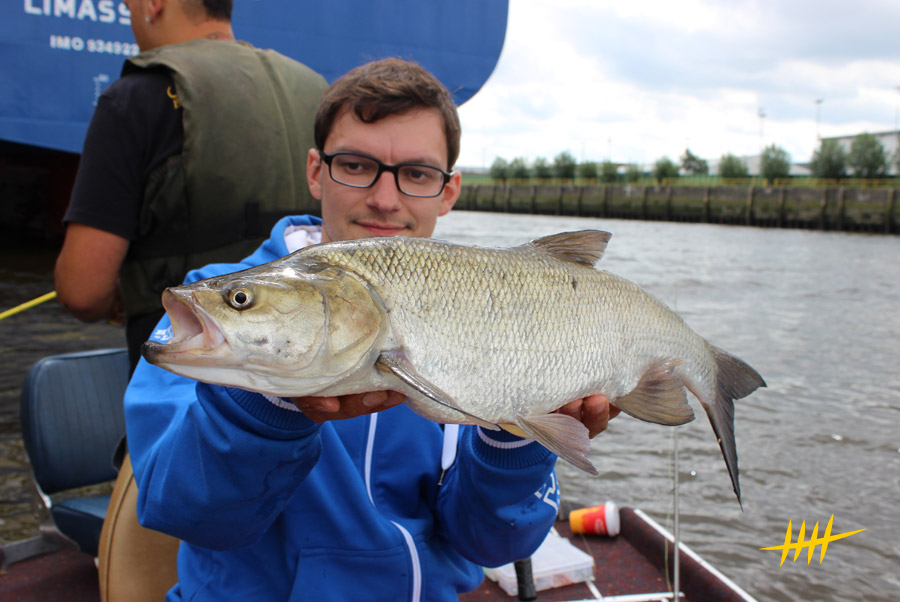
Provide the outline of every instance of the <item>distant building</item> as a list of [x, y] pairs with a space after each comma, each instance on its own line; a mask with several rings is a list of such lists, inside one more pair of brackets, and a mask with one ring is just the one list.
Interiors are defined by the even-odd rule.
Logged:
[[[875, 133], [871, 134], [883, 145], [887, 159], [888, 167], [887, 173], [890, 175], [898, 175], [897, 165], [898, 149], [900, 146], [900, 130]], [[854, 139], [858, 134], [853, 135], [823, 138], [820, 140], [835, 140], [842, 146], [845, 152], [849, 153]]]

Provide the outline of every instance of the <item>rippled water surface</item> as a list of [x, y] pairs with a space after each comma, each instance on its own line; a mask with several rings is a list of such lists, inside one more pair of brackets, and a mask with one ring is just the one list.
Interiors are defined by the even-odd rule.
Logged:
[[[734, 498], [725, 466], [706, 418], [702, 418], [672, 430], [621, 416], [593, 442], [594, 460], [602, 475], [593, 479], [561, 462], [559, 468], [564, 494], [588, 504], [606, 500], [640, 507], [671, 528], [673, 473], [673, 431], [678, 430], [681, 538], [759, 600], [900, 600], [900, 308], [900, 238], [880, 236], [669, 223], [453, 212], [439, 222], [436, 237], [467, 243], [506, 246], [563, 230], [598, 228], [614, 233], [600, 267], [636, 282], [675, 309], [704, 337], [755, 366], [769, 386], [736, 403], [736, 430], [743, 494], [743, 512]], [[818, 547], [809, 565], [805, 548], [795, 563], [792, 553], [781, 567], [781, 552], [758, 549], [783, 544], [789, 519], [793, 524], [793, 542], [805, 520], [807, 538], [818, 521], [820, 536], [833, 513], [833, 534], [866, 528], [862, 533], [831, 543], [820, 565]]]
[[[440, 219], [435, 237], [466, 243], [497, 246], [520, 244], [536, 237], [570, 229], [601, 228], [614, 233], [600, 267], [636, 282], [678, 311], [694, 329], [717, 345], [746, 360], [764, 376], [769, 386], [736, 404], [736, 427], [743, 493], [743, 512], [734, 498], [725, 466], [706, 418], [673, 430], [621, 416], [593, 442], [594, 459], [602, 475], [593, 479], [561, 462], [559, 469], [565, 495], [586, 504], [608, 500], [642, 508], [671, 529], [674, 431], [678, 431], [681, 539], [759, 600], [900, 601], [900, 342], [900, 237], [684, 224], [461, 212]], [[37, 534], [30, 513], [24, 455], [18, 431], [18, 390], [29, 366], [43, 355], [125, 344], [122, 329], [104, 324], [86, 326], [66, 315], [52, 302], [0, 322], [0, 540], [10, 541]], [[0, 311], [52, 290], [52, 252], [6, 252], [0, 259]], [[779, 567], [781, 552], [758, 549], [783, 544], [789, 519], [794, 525], [793, 541], [803, 520], [808, 536], [817, 521], [820, 535], [833, 513], [833, 533], [867, 530], [829, 545], [820, 565], [818, 547], [810, 565], [805, 550], [794, 563], [793, 554]]]

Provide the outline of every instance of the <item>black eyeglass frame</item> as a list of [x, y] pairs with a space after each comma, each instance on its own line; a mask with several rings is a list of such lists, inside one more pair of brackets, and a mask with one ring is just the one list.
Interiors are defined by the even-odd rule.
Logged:
[[[420, 163], [400, 163], [392, 165], [386, 164], [374, 157], [362, 153], [344, 152], [338, 152], [329, 154], [319, 150], [320, 159], [328, 166], [329, 176], [336, 183], [353, 188], [364, 189], [373, 187], [378, 181], [382, 174], [387, 171], [393, 174], [398, 191], [407, 196], [418, 198], [435, 198], [441, 194], [455, 172], [447, 172], [436, 166]], [[378, 168], [376, 174], [371, 183], [365, 186], [351, 184], [337, 180], [332, 174], [332, 162], [335, 157], [342, 155], [363, 158], [374, 162]], [[442, 183], [440, 189], [434, 195], [423, 195], [411, 194], [401, 189], [399, 178], [399, 170], [405, 167], [418, 167], [436, 170], [442, 175]]]

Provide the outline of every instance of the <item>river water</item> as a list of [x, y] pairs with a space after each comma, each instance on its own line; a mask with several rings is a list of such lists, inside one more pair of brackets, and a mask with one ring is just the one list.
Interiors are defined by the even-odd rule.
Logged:
[[[736, 403], [735, 418], [744, 510], [736, 502], [714, 435], [695, 400], [696, 422], [674, 429], [644, 423], [622, 415], [593, 442], [593, 461], [602, 474], [592, 478], [560, 462], [559, 471], [564, 496], [588, 505], [608, 500], [641, 508], [672, 529], [673, 450], [677, 433], [681, 539], [759, 600], [900, 601], [900, 351], [900, 237], [585, 218], [496, 214], [458, 211], [440, 219], [435, 237], [466, 243], [496, 246], [517, 245], [539, 236], [570, 229], [601, 228], [614, 233], [600, 267], [638, 283], [680, 313], [701, 335], [756, 367], [769, 386]], [[65, 315], [52, 302], [0, 322], [0, 453], [0, 539], [8, 541], [35, 534], [17, 418], [18, 389], [30, 364], [46, 354], [123, 344], [122, 330], [105, 324], [86, 326]], [[52, 290], [52, 252], [4, 255], [0, 270], [0, 310]], [[819, 545], [809, 564], [805, 547], [795, 562], [793, 551], [781, 567], [781, 552], [759, 549], [783, 544], [789, 520], [794, 543], [805, 520], [807, 540], [817, 522], [819, 537], [833, 514], [832, 536], [865, 528], [863, 532], [830, 543], [821, 562]]]
[[[124, 347], [124, 328], [102, 323], [87, 325], [64, 313], [56, 301], [52, 300], [0, 321], [0, 543], [15, 541], [37, 535], [38, 529], [32, 510], [33, 497], [27, 470], [27, 461], [21, 439], [19, 419], [20, 388], [30, 367], [38, 360], [48, 355], [109, 347]], [[41, 246], [0, 249], [0, 312], [54, 290], [53, 267], [57, 250]]]

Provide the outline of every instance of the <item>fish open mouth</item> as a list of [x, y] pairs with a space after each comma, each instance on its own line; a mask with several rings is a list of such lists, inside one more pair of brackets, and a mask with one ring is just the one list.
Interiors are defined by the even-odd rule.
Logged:
[[219, 323], [203, 309], [193, 298], [192, 294], [167, 288], [162, 297], [163, 307], [170, 317], [173, 337], [165, 344], [152, 341], [146, 342], [142, 348], [143, 355], [151, 363], [156, 364], [174, 361], [187, 364], [209, 364], [215, 356], [221, 363], [221, 357], [230, 351], [230, 346]]

